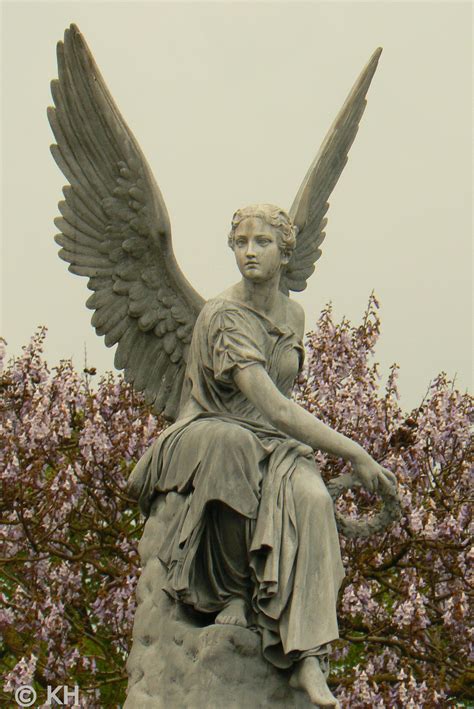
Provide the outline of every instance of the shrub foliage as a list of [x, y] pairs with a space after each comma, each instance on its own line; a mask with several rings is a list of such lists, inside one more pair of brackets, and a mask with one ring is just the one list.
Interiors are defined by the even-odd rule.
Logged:
[[[126, 683], [125, 662], [130, 645], [135, 602], [134, 591], [139, 571], [137, 545], [144, 523], [125, 490], [127, 477], [140, 456], [165, 425], [121, 377], [108, 374], [92, 388], [93, 368], [77, 374], [69, 360], [49, 369], [42, 355], [45, 328], [39, 329], [21, 356], [6, 363], [1, 376], [2, 443], [0, 544], [1, 586], [0, 627], [2, 638], [0, 668], [4, 677], [0, 703], [9, 705], [16, 686], [33, 683], [40, 701], [45, 699], [47, 685], [78, 685], [87, 707], [117, 706], [124, 702]], [[344, 707], [359, 708], [390, 707], [401, 708], [462, 706], [469, 702], [469, 617], [469, 500], [471, 396], [458, 391], [443, 372], [432, 382], [421, 404], [411, 412], [403, 412], [398, 402], [397, 365], [392, 366], [385, 389], [381, 389], [373, 357], [380, 327], [375, 297], [371, 296], [363, 321], [357, 328], [345, 319], [336, 324], [329, 306], [323, 311], [315, 329], [307, 335], [307, 361], [295, 388], [295, 400], [331, 426], [358, 441], [378, 460], [398, 475], [404, 516], [392, 529], [367, 541], [340, 539], [347, 573], [339, 599], [340, 641], [335, 644], [331, 684]], [[363, 492], [351, 491], [338, 504], [346, 515], [370, 514], [376, 502]], [[325, 478], [345, 470], [344, 462], [317, 454]]]

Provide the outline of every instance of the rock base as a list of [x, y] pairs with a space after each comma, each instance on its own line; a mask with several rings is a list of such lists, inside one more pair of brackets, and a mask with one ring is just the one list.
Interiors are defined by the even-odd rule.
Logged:
[[172, 492], [165, 498], [158, 499], [146, 524], [139, 549], [143, 568], [137, 589], [138, 606], [134, 623], [132, 648], [127, 664], [129, 679], [125, 709], [254, 709], [268, 707], [274, 709], [308, 709], [313, 706], [305, 694], [288, 687], [289, 673], [277, 670], [262, 658], [260, 636], [251, 630], [236, 626], [208, 624], [210, 617], [197, 614], [170, 599], [162, 589], [165, 584], [165, 570], [156, 555], [156, 542], [166, 534], [169, 519], [178, 512], [184, 498]]

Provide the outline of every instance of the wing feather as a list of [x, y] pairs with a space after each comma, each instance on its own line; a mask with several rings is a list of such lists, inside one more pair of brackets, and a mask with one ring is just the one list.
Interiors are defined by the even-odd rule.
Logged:
[[103, 306], [98, 308], [94, 313], [91, 320], [93, 327], [98, 330], [103, 328], [105, 325], [107, 330], [112, 328], [116, 324], [125, 319], [127, 314], [127, 303], [126, 298], [116, 299], [111, 296]]
[[138, 391], [143, 391], [147, 386], [150, 370], [156, 360], [157, 357], [161, 350], [161, 345], [158, 339], [153, 344], [153, 346], [144, 347], [144, 354], [140, 366], [135, 367], [137, 374], [134, 381], [134, 388]]
[[86, 223], [92, 228], [103, 234], [104, 224], [104, 220], [102, 214], [99, 219], [88, 206], [87, 198], [85, 199], [78, 190], [73, 190], [72, 185], [68, 185], [63, 188], [63, 193], [66, 199], [59, 202], [58, 206], [61, 212], [70, 221], [68, 215], [62, 212], [62, 205], [66, 205], [71, 214], [75, 213]]
[[366, 95], [376, 69], [382, 49], [378, 48], [374, 53], [354, 85], [342, 108], [330, 129], [299, 190], [289, 213], [292, 220], [298, 230], [296, 246], [291, 259], [281, 278], [280, 288], [287, 294], [289, 290], [300, 291], [306, 287], [307, 279], [315, 270], [314, 264], [321, 254], [320, 246], [325, 236], [324, 231], [327, 221], [325, 215], [329, 206], [328, 200], [348, 160], [348, 153], [357, 133], [360, 120], [366, 107]]
[[[107, 347], [111, 347], [120, 342], [123, 336], [127, 333], [129, 326], [129, 320], [128, 316], [120, 321], [103, 329], [101, 329], [97, 334], [104, 336], [104, 342]], [[121, 354], [121, 359], [118, 358], [117, 351], [114, 360], [115, 367], [119, 369], [124, 369], [126, 362], [126, 357], [125, 359], [123, 350]], [[120, 367], [119, 364], [121, 361], [125, 362]]]
[[[64, 64], [64, 56], [61, 46], [58, 44], [58, 64], [60, 88], [58, 95], [60, 101], [57, 121], [52, 126], [55, 136], [62, 150], [72, 153], [75, 162], [79, 166], [87, 184], [92, 190], [96, 190], [99, 196], [103, 198], [107, 196], [108, 191], [103, 179], [105, 170], [97, 165], [104, 162], [100, 145], [96, 139], [95, 154], [90, 144], [90, 138], [85, 127], [88, 118], [81, 109], [81, 103], [71, 84], [71, 77]], [[66, 145], [60, 133], [66, 134], [68, 138]], [[109, 179], [113, 179], [112, 174]], [[69, 117], [73, 117], [71, 121]]]
[[155, 408], [165, 409], [166, 405], [171, 393], [175, 377], [176, 376], [175, 367], [171, 362], [167, 367], [162, 377], [159, 391], [155, 400]]
[[[131, 383], [135, 383], [138, 374], [141, 370], [141, 365], [144, 360], [146, 360], [147, 352], [147, 344], [150, 340], [146, 336], [146, 334], [138, 330], [136, 321], [133, 320], [130, 327], [134, 333], [134, 345], [128, 355], [127, 367], [125, 371], [125, 379]], [[153, 349], [156, 344], [156, 339], [149, 349]]]
[[95, 243], [80, 232], [74, 230], [64, 221], [63, 230], [66, 225], [67, 236], [64, 230], [59, 234], [54, 237], [57, 244], [61, 246], [66, 250], [72, 253], [97, 253], [97, 247]]
[[161, 348], [150, 370], [150, 379], [152, 383], [147, 388], [145, 392], [145, 401], [149, 404], [153, 404], [160, 389], [162, 377], [168, 364], [168, 358], [165, 352]]
[[170, 416], [174, 410], [178, 409], [179, 407], [180, 400], [184, 377], [184, 371], [180, 371], [178, 375], [174, 381], [165, 406], [164, 412], [165, 416]]
[[73, 262], [78, 265], [87, 267], [104, 269], [113, 273], [113, 268], [111, 267], [110, 260], [101, 257], [97, 255], [97, 252], [85, 252], [70, 251], [63, 248], [58, 253], [60, 258], [70, 263]]
[[[91, 110], [92, 120], [95, 128], [100, 136], [101, 142], [106, 146], [113, 161], [123, 161], [123, 136], [122, 131], [117, 132], [108, 117], [104, 100], [103, 85], [106, 93], [108, 93], [97, 66], [81, 34], [76, 32], [75, 53], [77, 72], [82, 80], [84, 91], [87, 95]], [[117, 111], [119, 124], [124, 122]]]
[[70, 271], [89, 278], [88, 286], [93, 292], [86, 305], [93, 310], [92, 324], [107, 346], [117, 345], [115, 367], [125, 370], [125, 378], [145, 394], [145, 400], [154, 404], [155, 410], [173, 419], [177, 412], [191, 334], [198, 314], [204, 302], [186, 280], [177, 263], [173, 252], [169, 219], [163, 198], [136, 140], [123, 119], [78, 28], [72, 24], [57, 47], [58, 79], [50, 82], [54, 108], [48, 109], [48, 117], [57, 143], [50, 148], [53, 156], [69, 183], [64, 189], [64, 200], [59, 203], [61, 216], [54, 221], [61, 233], [54, 238], [61, 247], [59, 256], [68, 262]]
[[125, 369], [125, 376], [128, 376], [128, 369], [127, 365], [133, 351], [137, 344], [136, 339], [136, 330], [133, 326], [133, 320], [129, 316], [124, 322], [127, 326], [125, 330], [120, 338], [116, 352], [114, 362], [117, 369]]
[[106, 177], [113, 182], [115, 177], [112, 166], [120, 157], [120, 152], [117, 148], [116, 143], [107, 132], [98, 112], [94, 110], [93, 90], [88, 76], [81, 68], [80, 54], [76, 49], [76, 43], [71, 40], [72, 34], [68, 34], [65, 42], [70, 60], [68, 64], [68, 84], [74, 83], [76, 90], [70, 92], [74, 106], [82, 117], [82, 126], [84, 138], [83, 147], [88, 154], [91, 164], [98, 168], [102, 177]]
[[[89, 188], [84, 175], [75, 161], [75, 157], [70, 150], [64, 147], [61, 149], [56, 145], [51, 145], [51, 152], [56, 162], [78, 196], [83, 202], [87, 204], [95, 199], [94, 194]], [[92, 208], [90, 210], [95, 217], [100, 218], [101, 214], [96, 209]]]
[[[92, 201], [96, 201], [96, 193], [103, 197], [108, 193], [103, 187], [103, 181], [91, 163], [84, 148], [84, 140], [82, 128], [82, 121], [78, 119], [77, 110], [74, 106], [68, 107], [64, 99], [64, 92], [57, 88], [56, 93], [57, 108], [48, 110], [48, 118], [60, 152], [63, 159], [70, 171], [74, 172], [75, 180], [74, 184], [67, 176], [74, 188], [78, 183]], [[100, 211], [97, 216], [101, 216]]]
[[[92, 226], [81, 218], [78, 210], [73, 211], [67, 201], [63, 200], [58, 203], [59, 210], [63, 216], [55, 218], [54, 222], [58, 228], [66, 235], [70, 235], [65, 231], [63, 231], [63, 223], [64, 225], [64, 229], [76, 229], [87, 237], [92, 238], [101, 242], [101, 231], [96, 227]], [[63, 218], [64, 222], [58, 223], [56, 220]]]

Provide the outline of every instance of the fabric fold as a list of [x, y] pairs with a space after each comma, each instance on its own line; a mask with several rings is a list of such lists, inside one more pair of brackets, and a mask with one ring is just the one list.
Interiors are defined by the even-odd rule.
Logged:
[[279, 327], [253, 309], [221, 298], [206, 303], [196, 324], [191, 345], [185, 385], [190, 397], [182, 406], [183, 416], [163, 433], [139, 461], [129, 481], [129, 491], [138, 499], [143, 513], [148, 515], [155, 495], [175, 492], [183, 496], [182, 508], [170, 524], [167, 538], [158, 541], [158, 555], [168, 570], [167, 593], [203, 612], [214, 613], [223, 608], [232, 596], [248, 594], [256, 626], [261, 634], [263, 655], [276, 666], [286, 668], [302, 656], [326, 652], [328, 643], [337, 638], [336, 600], [343, 573], [332, 502], [314, 462], [312, 448], [277, 431], [244, 396], [232, 381], [236, 367], [263, 365], [277, 387], [288, 397], [302, 361], [302, 343], [289, 328]]

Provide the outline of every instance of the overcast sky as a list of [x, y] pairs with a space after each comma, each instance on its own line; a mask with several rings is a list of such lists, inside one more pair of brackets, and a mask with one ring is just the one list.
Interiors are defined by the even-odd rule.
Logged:
[[188, 279], [205, 298], [212, 297], [238, 278], [226, 241], [231, 216], [237, 207], [264, 200], [289, 208], [308, 167], [358, 73], [378, 45], [385, 49], [369, 93], [368, 105], [347, 166], [332, 196], [324, 252], [305, 292], [295, 296], [306, 309], [308, 330], [327, 301], [333, 301], [335, 313], [358, 323], [373, 288], [381, 302], [382, 333], [376, 352], [384, 374], [392, 362], [400, 363], [402, 402], [408, 409], [418, 404], [431, 378], [442, 370], [455, 377], [461, 389], [470, 386], [471, 356], [471, 56], [471, 4], [450, 2], [211, 3], [17, 2], [2, 3], [3, 114], [2, 119], [2, 234], [3, 300], [1, 329], [10, 353], [17, 354], [40, 323], [49, 326], [46, 353], [50, 366], [71, 355], [78, 369], [83, 367], [85, 343], [89, 365], [101, 371], [113, 368], [113, 354], [93, 332], [85, 305], [87, 281], [68, 273], [66, 264], [58, 259], [53, 221], [64, 180], [48, 151], [52, 138], [46, 118], [50, 79], [57, 77], [55, 45], [71, 21], [79, 25], [118, 105], [150, 162], [170, 213], [176, 257]]

